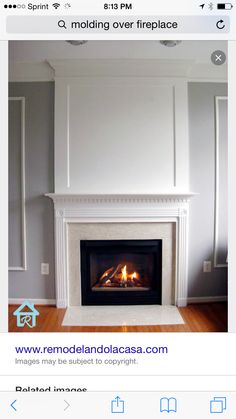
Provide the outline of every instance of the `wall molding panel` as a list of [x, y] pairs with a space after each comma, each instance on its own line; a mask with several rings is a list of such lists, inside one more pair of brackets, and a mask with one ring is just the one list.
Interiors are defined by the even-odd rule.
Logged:
[[26, 232], [26, 222], [25, 199], [25, 116], [25, 97], [10, 97], [8, 101], [13, 102], [19, 101], [21, 106], [21, 113], [20, 118], [21, 122], [20, 133], [20, 142], [21, 140], [20, 149], [21, 154], [20, 157], [20, 164], [21, 166], [20, 171], [21, 179], [20, 177], [21, 201], [21, 248], [22, 262], [20, 266], [10, 266], [9, 271], [27, 271], [27, 255]]
[[[226, 254], [226, 249], [221, 249], [220, 244], [225, 241], [224, 232], [227, 236], [227, 226], [221, 226], [222, 220], [227, 220], [228, 205], [227, 204], [227, 191], [223, 190], [222, 192], [222, 187], [221, 183], [222, 179], [226, 185], [226, 189], [228, 183], [226, 179], [227, 177], [227, 161], [223, 161], [224, 157], [227, 159], [227, 157], [225, 154], [222, 158], [221, 141], [221, 120], [220, 103], [224, 102], [228, 103], [228, 98], [225, 96], [216, 96], [215, 99], [215, 208], [214, 231], [214, 268], [224, 268], [228, 266], [226, 260], [227, 254], [224, 255], [225, 262], [219, 261], [219, 255], [220, 251], [225, 251]], [[222, 208], [224, 208], [224, 217], [221, 216], [220, 211], [222, 211]], [[223, 199], [221, 198], [223, 193]], [[220, 169], [224, 166], [222, 170]], [[227, 131], [226, 136], [227, 138]]]
[[[66, 78], [56, 78], [55, 99], [55, 193], [64, 193], [95, 194], [150, 193], [155, 194], [164, 191], [177, 192], [189, 191], [189, 186], [188, 137], [188, 103], [187, 84], [186, 80], [161, 78], [133, 77], [108, 77], [104, 78], [94, 77], [86, 77]], [[132, 110], [134, 115], [123, 112], [118, 118], [115, 108], [123, 109], [125, 104]], [[112, 186], [106, 171], [113, 173], [113, 182]], [[132, 121], [141, 121], [143, 117], [143, 125], [132, 125]], [[145, 111], [149, 116], [149, 123], [145, 118]], [[109, 124], [113, 118], [114, 125]], [[125, 171], [129, 178], [128, 184]], [[113, 168], [110, 160], [114, 161]], [[133, 170], [129, 168], [131, 162]], [[111, 113], [114, 105], [114, 114]], [[95, 154], [95, 141], [97, 150]], [[164, 130], [164, 126], [169, 128]], [[94, 178], [96, 174], [96, 183]]]

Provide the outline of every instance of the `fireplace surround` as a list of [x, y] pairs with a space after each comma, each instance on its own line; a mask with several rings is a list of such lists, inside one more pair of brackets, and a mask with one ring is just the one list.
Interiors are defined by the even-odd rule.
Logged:
[[[116, 240], [123, 239], [161, 239], [163, 234], [162, 265], [162, 304], [171, 304], [184, 307], [187, 303], [188, 240], [189, 201], [193, 193], [164, 193], [152, 195], [88, 195], [66, 194], [46, 194], [54, 201], [55, 221], [56, 297], [57, 307], [82, 306], [80, 267], [80, 240], [112, 239]], [[164, 232], [169, 229], [169, 236]]]

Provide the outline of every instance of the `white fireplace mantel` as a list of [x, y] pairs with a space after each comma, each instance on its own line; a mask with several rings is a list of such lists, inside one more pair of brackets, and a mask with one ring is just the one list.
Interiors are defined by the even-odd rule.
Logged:
[[68, 276], [67, 233], [67, 223], [116, 223], [127, 222], [131, 223], [146, 222], [171, 222], [176, 223], [176, 282], [175, 303], [178, 306], [184, 306], [187, 304], [188, 238], [189, 199], [196, 194], [187, 192], [188, 193], [163, 193], [152, 195], [88, 195], [66, 194], [46, 194], [46, 196], [52, 199], [54, 203], [55, 215], [55, 233], [56, 265], [56, 295], [57, 307], [63, 308], [68, 306], [68, 284], [69, 280]]

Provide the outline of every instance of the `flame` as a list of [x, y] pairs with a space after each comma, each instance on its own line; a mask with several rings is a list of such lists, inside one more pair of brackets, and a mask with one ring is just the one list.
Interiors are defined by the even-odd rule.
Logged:
[[131, 279], [134, 280], [132, 279], [137, 279], [137, 272], [133, 272], [131, 275]]
[[127, 281], [128, 277], [127, 272], [127, 266], [125, 265], [121, 270], [122, 275], [122, 279], [123, 281]]
[[127, 263], [123, 262], [123, 263], [116, 265], [118, 266], [113, 266], [109, 268], [103, 273], [99, 279], [97, 284], [94, 286], [99, 287], [113, 287], [111, 288], [120, 287], [124, 287], [122, 288], [131, 287], [140, 287], [145, 286], [145, 282], [141, 276], [138, 270], [136, 271], [132, 271], [137, 267], [133, 265], [135, 264]]

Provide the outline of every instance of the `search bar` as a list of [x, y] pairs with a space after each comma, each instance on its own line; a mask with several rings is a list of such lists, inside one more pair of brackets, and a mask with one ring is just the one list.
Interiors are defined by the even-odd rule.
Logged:
[[230, 30], [230, 20], [229, 16], [154, 16], [108, 16], [75, 16], [46, 16], [48, 17], [40, 16], [9, 16], [7, 19], [7, 32], [17, 34], [28, 33], [45, 33], [68, 34], [66, 33], [89, 34], [114, 33], [125, 34], [144, 34], [171, 33], [175, 34], [182, 33], [228, 33]]

